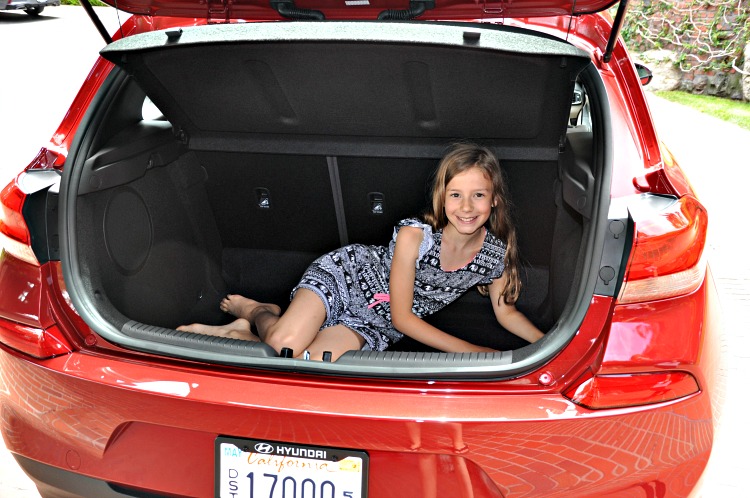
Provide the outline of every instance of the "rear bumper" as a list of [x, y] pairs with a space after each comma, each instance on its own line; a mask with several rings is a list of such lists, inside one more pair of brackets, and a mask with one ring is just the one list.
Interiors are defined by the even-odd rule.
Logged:
[[[64, 470], [29, 459], [19, 455], [14, 455], [16, 461], [24, 472], [29, 476], [43, 496], [59, 496], [87, 498], [91, 497], [104, 498], [132, 498], [133, 494], [125, 494], [120, 492], [114, 487], [103, 481], [91, 478], [68, 470]], [[155, 498], [157, 495], [149, 495]]]
[[[289, 379], [192, 370], [76, 353], [37, 362], [3, 348], [0, 352], [2, 428], [8, 448], [40, 486], [61, 487], [76, 496], [119, 496], [120, 492], [146, 491], [157, 495], [212, 496], [214, 491], [214, 441], [220, 435], [363, 449], [370, 454], [369, 496], [421, 496], [425, 483], [438, 488], [443, 496], [463, 496], [461, 489], [472, 488], [474, 497], [569, 496], [604, 496], [653, 485], [666, 486], [668, 496], [686, 496], [703, 471], [711, 451], [713, 425], [708, 395], [702, 392], [674, 402], [635, 408], [594, 412], [580, 408], [559, 395], [512, 395], [483, 390], [433, 392], [401, 389], [377, 390], [289, 375]], [[78, 492], [101, 487], [114, 494]]]

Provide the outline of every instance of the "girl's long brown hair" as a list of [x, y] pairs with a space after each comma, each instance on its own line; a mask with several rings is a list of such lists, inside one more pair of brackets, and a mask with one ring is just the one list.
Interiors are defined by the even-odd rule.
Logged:
[[[436, 230], [445, 228], [449, 222], [445, 213], [445, 198], [447, 185], [455, 176], [473, 168], [479, 168], [492, 183], [494, 207], [486, 224], [488, 230], [506, 243], [505, 263], [506, 285], [501, 294], [506, 303], [513, 304], [517, 301], [521, 287], [519, 275], [519, 261], [516, 232], [512, 221], [506, 185], [498, 160], [489, 149], [470, 143], [454, 144], [440, 162], [435, 173], [432, 189], [432, 203], [424, 214], [424, 219]], [[487, 295], [487, 286], [480, 286], [479, 290], [482, 294]]]

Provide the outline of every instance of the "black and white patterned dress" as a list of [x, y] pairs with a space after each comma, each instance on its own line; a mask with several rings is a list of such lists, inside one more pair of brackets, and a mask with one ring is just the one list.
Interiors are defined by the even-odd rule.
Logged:
[[357, 244], [348, 245], [320, 257], [309, 266], [292, 295], [300, 288], [308, 289], [319, 295], [325, 305], [327, 318], [321, 329], [340, 324], [344, 325], [362, 336], [365, 340], [364, 350], [382, 351], [404, 336], [392, 326], [388, 299], [390, 270], [395, 247], [396, 236], [401, 227], [412, 226], [421, 228], [424, 234], [416, 264], [413, 311], [416, 316], [422, 317], [435, 313], [455, 300], [472, 287], [479, 284], [489, 284], [503, 274], [506, 244], [487, 230], [483, 245], [472, 261], [461, 268], [453, 271], [444, 271], [440, 266], [440, 253], [442, 237], [442, 229], [434, 232], [430, 226], [415, 218], [409, 218], [398, 223], [394, 230], [393, 237], [388, 247]]

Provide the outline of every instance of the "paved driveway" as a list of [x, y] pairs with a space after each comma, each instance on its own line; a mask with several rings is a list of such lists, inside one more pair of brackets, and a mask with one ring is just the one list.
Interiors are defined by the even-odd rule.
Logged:
[[[743, 380], [750, 377], [750, 340], [750, 262], [744, 256], [747, 224], [741, 216], [732, 212], [746, 196], [750, 179], [750, 132], [650, 95], [651, 108], [661, 135], [686, 171], [701, 199], [708, 208], [711, 222], [708, 255], [724, 307], [726, 336], [722, 339], [728, 361], [725, 369], [726, 393], [713, 456], [708, 468], [701, 498], [743, 498], [750, 495], [750, 485], [746, 484], [750, 466], [745, 450], [750, 447], [750, 433], [744, 423], [745, 410]], [[4, 75], [4, 91], [0, 93], [0, 180], [2, 187], [36, 152], [54, 131], [103, 43], [80, 7], [47, 8], [36, 25], [22, 13], [0, 13], [0, 47], [42, 47], [44, 50], [4, 51], [0, 57]], [[0, 442], [0, 498], [39, 498], [33, 484], [18, 468], [11, 456]], [[117, 13], [113, 8], [97, 8], [110, 32], [117, 26]], [[31, 26], [43, 27], [43, 35], [37, 38], [31, 35]]]

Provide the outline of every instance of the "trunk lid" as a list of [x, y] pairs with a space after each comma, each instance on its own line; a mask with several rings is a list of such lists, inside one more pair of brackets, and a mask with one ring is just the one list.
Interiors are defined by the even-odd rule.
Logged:
[[[104, 0], [109, 4], [129, 13], [141, 15], [194, 18], [206, 18], [217, 21], [232, 19], [278, 19], [279, 15], [289, 17], [284, 13], [321, 13], [305, 19], [374, 19], [388, 11], [406, 12], [414, 8], [420, 19], [468, 19], [538, 17], [587, 14], [604, 10], [617, 2], [611, 0], [489, 0], [472, 1], [464, 0], [380, 0], [376, 1], [364, 0], [296, 0], [235, 0], [230, 2], [225, 0], [209, 0], [198, 2], [194, 0], [128, 0], [120, 1]], [[408, 17], [397, 17], [404, 20]]]

